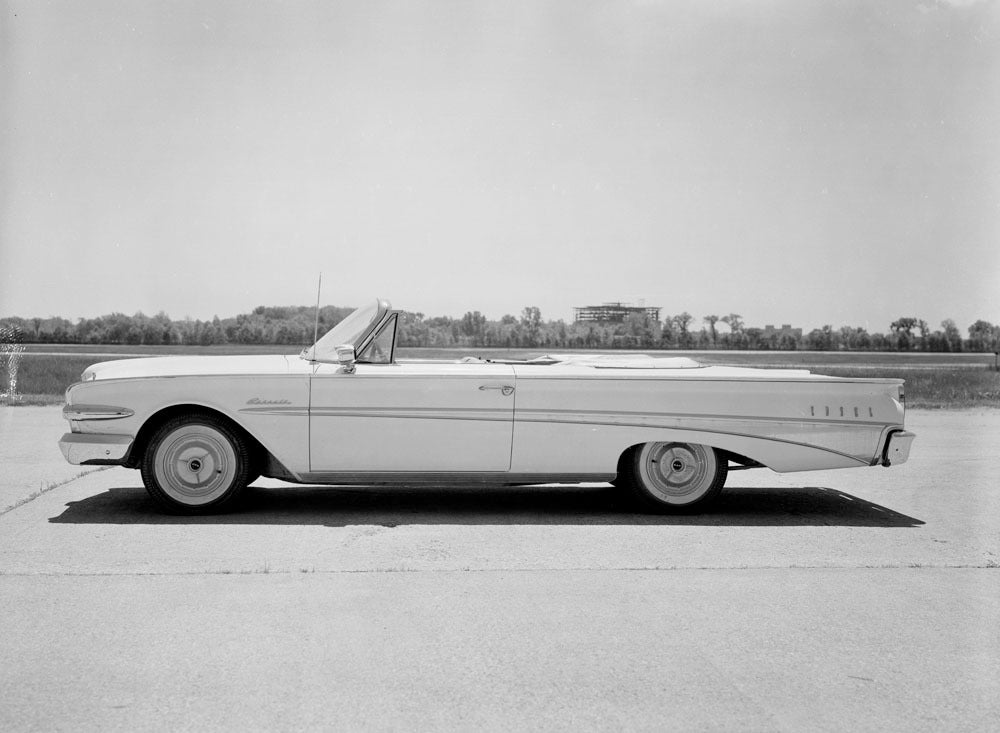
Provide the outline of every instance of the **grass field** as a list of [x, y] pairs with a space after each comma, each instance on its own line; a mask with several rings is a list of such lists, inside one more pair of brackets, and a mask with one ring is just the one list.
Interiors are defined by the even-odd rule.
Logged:
[[[665, 356], [689, 356], [707, 364], [804, 368], [823, 374], [851, 377], [885, 377], [906, 379], [907, 406], [922, 408], [1000, 407], [1000, 373], [992, 369], [992, 354], [889, 353], [885, 352], [735, 352], [731, 351], [689, 352], [658, 352]], [[65, 388], [78, 379], [85, 368], [98, 361], [139, 356], [251, 354], [296, 353], [295, 347], [281, 346], [168, 347], [31, 345], [20, 362], [17, 392], [23, 398], [18, 404], [56, 404], [62, 401]], [[462, 350], [411, 348], [397, 351], [398, 358], [453, 359], [469, 354], [489, 358], [528, 358], [544, 353], [537, 350], [466, 349]], [[0, 370], [0, 383], [5, 389], [7, 375]]]

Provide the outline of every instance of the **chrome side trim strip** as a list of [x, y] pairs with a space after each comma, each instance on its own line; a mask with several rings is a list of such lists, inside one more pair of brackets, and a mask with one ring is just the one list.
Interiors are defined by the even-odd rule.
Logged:
[[367, 408], [363, 407], [341, 408], [312, 408], [311, 417], [346, 417], [445, 420], [464, 420], [514, 422], [513, 408], [441, 408], [425, 407], [389, 408]]
[[839, 426], [863, 426], [881, 427], [887, 425], [885, 421], [854, 419], [843, 420], [798, 416], [766, 416], [704, 413], [652, 412], [604, 410], [581, 410], [538, 408], [518, 408], [516, 416], [517, 421], [532, 422], [593, 422], [591, 418], [606, 419], [653, 420], [668, 419], [717, 420], [792, 423]]
[[[813, 427], [857, 427], [880, 428], [887, 426], [885, 422], [864, 420], [841, 420], [793, 416], [781, 417], [767, 417], [725, 414], [670, 413], [591, 410], [538, 409], [516, 409], [512, 419], [518, 423], [584, 424], [588, 425], [667, 428], [681, 427], [665, 421], [689, 420], [698, 421], [724, 421], [740, 423], [764, 422], [769, 424], [806, 425]], [[511, 421], [511, 407], [487, 408], [385, 407], [355, 407], [347, 408], [329, 407], [313, 407], [310, 414], [315, 417], [355, 417], [378, 418], [450, 419]], [[302, 408], [248, 408], [239, 412], [285, 412], [299, 415]]]

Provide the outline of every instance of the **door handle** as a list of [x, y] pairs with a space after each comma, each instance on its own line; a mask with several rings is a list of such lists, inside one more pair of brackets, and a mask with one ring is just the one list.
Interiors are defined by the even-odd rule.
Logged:
[[478, 389], [481, 391], [492, 390], [500, 390], [504, 396], [509, 396], [514, 392], [515, 388], [511, 385], [480, 385]]

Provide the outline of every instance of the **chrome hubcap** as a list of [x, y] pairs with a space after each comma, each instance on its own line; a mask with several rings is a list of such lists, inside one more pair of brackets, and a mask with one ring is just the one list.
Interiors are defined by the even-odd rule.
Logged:
[[645, 446], [641, 465], [647, 485], [651, 492], [666, 502], [674, 503], [694, 500], [709, 490], [713, 484], [716, 468], [716, 461], [713, 452], [703, 446], [678, 443], [662, 443]]
[[155, 469], [159, 485], [172, 498], [184, 504], [197, 505], [208, 503], [225, 493], [231, 486], [236, 474], [236, 455], [228, 440], [214, 428], [202, 425], [186, 425], [170, 433], [157, 449]]

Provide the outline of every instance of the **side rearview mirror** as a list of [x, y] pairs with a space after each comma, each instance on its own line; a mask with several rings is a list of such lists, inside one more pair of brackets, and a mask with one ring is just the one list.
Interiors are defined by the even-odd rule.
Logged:
[[345, 373], [353, 373], [355, 369], [356, 354], [353, 346], [349, 344], [338, 345], [335, 350], [338, 362], [344, 367]]

